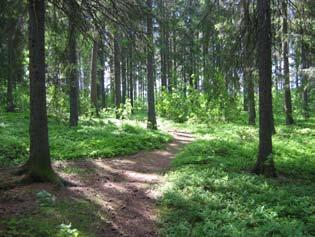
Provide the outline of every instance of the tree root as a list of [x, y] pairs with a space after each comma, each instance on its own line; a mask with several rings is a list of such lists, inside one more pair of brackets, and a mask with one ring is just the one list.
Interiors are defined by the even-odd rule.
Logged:
[[56, 173], [53, 170], [46, 172], [35, 173], [31, 171], [28, 164], [27, 163], [10, 173], [13, 175], [16, 176], [24, 176], [19, 181], [15, 182], [15, 185], [25, 185], [33, 183], [50, 183], [57, 186], [62, 188], [67, 187], [74, 187], [78, 186], [74, 183], [66, 180], [61, 177]]

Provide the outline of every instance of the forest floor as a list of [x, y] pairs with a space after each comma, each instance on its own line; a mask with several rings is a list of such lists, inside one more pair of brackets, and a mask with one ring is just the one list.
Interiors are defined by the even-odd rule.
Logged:
[[[173, 131], [169, 133], [173, 136], [172, 141], [166, 145], [165, 149], [149, 151], [143, 151], [133, 155], [117, 157], [110, 159], [94, 159], [70, 161], [54, 161], [54, 167], [58, 174], [68, 181], [73, 182], [75, 186], [62, 189], [46, 184], [34, 184], [19, 186], [0, 193], [0, 218], [7, 220], [0, 224], [0, 236], [78, 236], [123, 236], [148, 237], [157, 236], [157, 219], [156, 202], [160, 195], [156, 188], [165, 181], [164, 173], [170, 167], [170, 162], [185, 145], [191, 142], [194, 138], [188, 133]], [[10, 180], [11, 176], [2, 171], [1, 180]], [[53, 228], [59, 223], [58, 228]]]
[[[155, 132], [144, 129], [145, 119], [140, 115], [129, 121], [119, 121], [108, 117], [84, 120], [78, 128], [72, 129], [63, 124], [50, 119], [50, 138], [54, 169], [65, 179], [73, 182], [77, 186], [62, 189], [46, 184], [21, 185], [4, 189], [2, 183], [9, 183], [15, 177], [4, 171], [11, 167], [15, 167], [27, 160], [28, 146], [27, 119], [20, 114], [0, 116], [0, 163], [0, 237], [74, 237], [125, 236], [150, 237], [154, 236], [177, 237], [232, 236], [315, 236], [315, 119], [297, 120], [295, 125], [285, 126], [283, 117], [275, 117], [276, 133], [273, 138], [274, 157], [278, 178], [269, 179], [251, 174], [250, 170], [256, 162], [258, 142], [258, 127], [247, 126], [246, 121], [234, 122], [184, 123], [178, 124], [160, 118], [158, 122], [161, 132]], [[115, 156], [115, 158], [97, 158]]]

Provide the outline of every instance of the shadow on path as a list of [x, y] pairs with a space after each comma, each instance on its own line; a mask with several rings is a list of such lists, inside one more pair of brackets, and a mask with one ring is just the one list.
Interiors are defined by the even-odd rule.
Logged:
[[[29, 215], [29, 213], [36, 210], [36, 198], [33, 191], [44, 189], [54, 194], [60, 199], [65, 198], [69, 200], [85, 200], [92, 203], [101, 212], [106, 213], [106, 220], [96, 220], [98, 223], [92, 231], [99, 236], [109, 236], [152, 237], [157, 235], [156, 223], [157, 219], [157, 215], [155, 207], [159, 194], [154, 188], [164, 181], [164, 174], [170, 166], [170, 162], [183, 147], [194, 140], [194, 137], [187, 133], [173, 131], [169, 131], [173, 136], [173, 140], [162, 150], [144, 151], [134, 155], [118, 157], [111, 159], [93, 159], [79, 161], [55, 162], [54, 167], [57, 172], [67, 180], [78, 185], [75, 187], [70, 187], [63, 189], [57, 189], [48, 184], [32, 184], [25, 186], [18, 186], [6, 191], [0, 195], [0, 217], [24, 214]], [[87, 213], [94, 215], [92, 210], [87, 210]], [[65, 172], [68, 168], [71, 172]], [[16, 196], [17, 199], [12, 198]]]

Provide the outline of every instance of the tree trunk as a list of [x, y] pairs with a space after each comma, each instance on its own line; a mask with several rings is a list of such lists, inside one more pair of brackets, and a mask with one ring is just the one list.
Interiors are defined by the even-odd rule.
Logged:
[[115, 77], [114, 60], [114, 56], [113, 54], [115, 53], [113, 53], [109, 56], [109, 60], [110, 76], [110, 100], [113, 105], [115, 102]]
[[284, 90], [285, 94], [284, 99], [285, 99], [284, 104], [285, 106], [286, 124], [289, 125], [293, 124], [294, 122], [292, 114], [292, 102], [291, 98], [290, 79], [289, 67], [288, 50], [288, 34], [287, 9], [287, 5], [286, 0], [282, 0], [283, 21], [283, 30], [282, 34], [283, 40], [282, 38], [283, 44], [283, 50], [284, 70]]
[[132, 43], [133, 39], [130, 40], [128, 47], [129, 47], [128, 51], [129, 51], [129, 69], [129, 95], [130, 101], [132, 108], [134, 105], [134, 96], [133, 89], [134, 91], [133, 74], [133, 48]]
[[172, 77], [173, 77], [172, 79], [173, 85], [176, 89], [177, 87], [177, 55], [176, 38], [176, 29], [173, 29], [173, 53], [172, 51], [173, 59], [173, 66]]
[[159, 5], [161, 12], [161, 19], [159, 23], [160, 29], [160, 48], [161, 66], [161, 83], [162, 91], [166, 91], [167, 89], [167, 68], [166, 49], [167, 45], [166, 44], [166, 37], [165, 18], [165, 10], [164, 1], [162, 0], [160, 0], [160, 7]]
[[203, 70], [203, 89], [206, 94], [209, 95], [210, 84], [209, 75], [209, 65], [208, 61], [209, 55], [208, 57], [209, 51], [208, 52], [209, 45], [210, 31], [205, 29], [203, 32], [202, 49]]
[[260, 115], [259, 120], [259, 149], [257, 161], [255, 166], [252, 171], [257, 174], [261, 174], [270, 177], [274, 177], [276, 175], [272, 153], [272, 82], [272, 76], [271, 45], [272, 47], [271, 38], [272, 37], [271, 30], [271, 17], [270, 0], [258, 0], [257, 6], [258, 18], [258, 42], [257, 46], [258, 54], [259, 82], [259, 111]]
[[97, 33], [93, 41], [92, 57], [91, 70], [91, 104], [92, 108], [96, 109], [96, 113], [98, 116], [98, 112], [97, 93], [97, 62], [99, 46]]
[[152, 27], [153, 29], [152, 10], [152, 0], [147, 0], [148, 13], [147, 14], [147, 35], [148, 39], [147, 56], [147, 80], [148, 86], [147, 90], [148, 108], [148, 122], [147, 127], [151, 129], [157, 129], [157, 124], [156, 120], [155, 107], [154, 85], [153, 70], [154, 50], [153, 39], [153, 32]]
[[[166, 68], [167, 86], [168, 92], [172, 92], [172, 84], [171, 68], [170, 51], [170, 41], [169, 24], [169, 20], [168, 13], [169, 12], [165, 12], [165, 39], [164, 37], [165, 43], [165, 60]], [[166, 10], [167, 11], [167, 7]]]
[[246, 112], [248, 112], [248, 86], [247, 76], [245, 71], [244, 69], [243, 76], [243, 110]]
[[[310, 117], [309, 110], [308, 91], [308, 80], [307, 75], [303, 74], [301, 79], [302, 97], [302, 103], [303, 115], [305, 119], [308, 119]], [[306, 46], [303, 38], [305, 38], [302, 35], [302, 42], [301, 55], [301, 59], [302, 69], [304, 69], [308, 68], [308, 66], [306, 54]]]
[[7, 84], [7, 104], [6, 111], [9, 112], [14, 112], [15, 110], [15, 108], [13, 96], [13, 92], [14, 74], [15, 61], [14, 54], [14, 49], [13, 40], [14, 34], [13, 32], [10, 38], [9, 36], [8, 45], [8, 65]]
[[127, 61], [126, 58], [127, 56], [126, 51], [126, 47], [124, 46], [122, 46], [121, 55], [121, 65], [122, 87], [122, 104], [125, 104], [126, 102], [126, 93], [127, 87], [126, 70]]
[[251, 69], [248, 68], [244, 70], [247, 72], [245, 73], [247, 78], [246, 80], [247, 82], [247, 95], [248, 101], [247, 99], [248, 111], [248, 124], [251, 125], [255, 125], [256, 123], [256, 119], [255, 100], [255, 95], [253, 77]]
[[[75, 22], [75, 15], [74, 17], [75, 12], [71, 12], [71, 14], [69, 17], [69, 49], [68, 47], [69, 53], [69, 64], [70, 68], [69, 77], [69, 84], [70, 88], [69, 92], [70, 98], [70, 126], [76, 126], [78, 125], [79, 113], [79, 86], [78, 73], [77, 52], [77, 48]], [[74, 8], [70, 9], [74, 11]]]
[[116, 115], [117, 120], [120, 116], [119, 112], [121, 101], [121, 87], [120, 68], [121, 70], [120, 61], [120, 52], [119, 41], [119, 37], [117, 32], [115, 32], [114, 39], [114, 62], [115, 80], [115, 97]]
[[99, 85], [100, 90], [99, 94], [100, 96], [101, 104], [101, 108], [105, 108], [106, 107], [106, 103], [105, 87], [104, 82], [105, 84], [104, 78], [105, 74], [104, 70], [105, 64], [105, 55], [103, 51], [104, 50], [99, 50], [100, 67], [99, 72], [99, 81], [100, 87]]
[[254, 39], [252, 29], [252, 23], [249, 10], [250, 6], [250, 1], [246, 0], [243, 0], [242, 3], [243, 12], [244, 16], [244, 23], [246, 31], [246, 34], [244, 46], [245, 55], [244, 62], [244, 76], [245, 88], [244, 86], [245, 101], [246, 111], [248, 111], [248, 124], [251, 125], [255, 125], [256, 121], [255, 100], [255, 96], [253, 76], [252, 74], [253, 58], [251, 46], [254, 44]]
[[29, 131], [30, 137], [30, 155], [27, 163], [27, 167], [29, 170], [30, 177], [35, 181], [55, 181], [57, 177], [52, 169], [50, 156], [48, 136], [48, 123], [46, 105], [45, 69], [45, 0], [29, 0], [28, 4], [29, 14], [29, 54], [30, 62], [29, 60], [30, 80], [30, 127]]

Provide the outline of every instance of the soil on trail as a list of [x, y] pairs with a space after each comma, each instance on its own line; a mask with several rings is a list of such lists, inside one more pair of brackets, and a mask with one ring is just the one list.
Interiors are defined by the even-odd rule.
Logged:
[[[46, 184], [32, 184], [21, 188], [25, 189], [45, 189], [54, 193], [59, 198], [72, 198], [89, 200], [97, 205], [99, 209], [105, 212], [107, 216], [106, 221], [98, 224], [95, 230], [97, 236], [119, 236], [142, 237], [150, 237], [157, 236], [156, 222], [157, 220], [156, 206], [156, 201], [159, 194], [155, 188], [164, 181], [164, 173], [170, 167], [170, 162], [183, 147], [194, 139], [190, 134], [175, 131], [170, 133], [175, 137], [163, 150], [158, 150], [141, 152], [134, 155], [112, 158], [114, 159], [100, 159], [65, 162], [55, 162], [54, 167], [63, 178], [76, 184], [76, 186], [58, 190]], [[17, 187], [6, 192], [7, 202], [0, 202], [0, 215], [8, 216], [25, 211], [30, 212], [34, 202], [34, 198], [32, 195], [20, 197], [19, 193], [24, 193], [19, 190], [21, 187]], [[75, 168], [82, 171], [79, 173], [70, 173], [62, 172], [68, 167]], [[16, 198], [11, 200], [12, 195]]]

